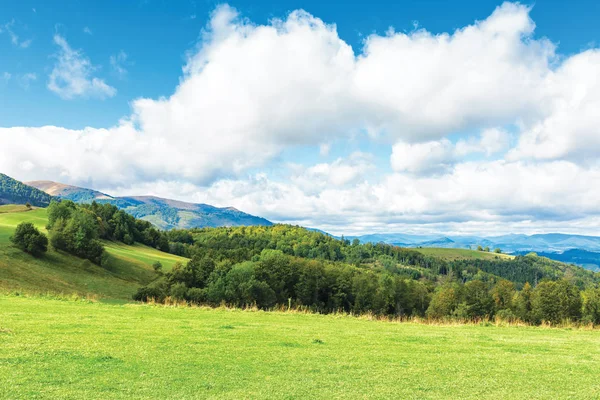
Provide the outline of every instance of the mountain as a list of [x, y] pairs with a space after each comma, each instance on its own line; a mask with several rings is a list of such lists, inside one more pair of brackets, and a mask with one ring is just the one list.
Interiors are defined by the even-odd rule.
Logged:
[[115, 197], [95, 190], [48, 181], [34, 181], [26, 183], [61, 199], [68, 199], [78, 203], [88, 203], [94, 201], [101, 203], [109, 203], [114, 205], [137, 218], [149, 221], [160, 229], [213, 227], [228, 226], [245, 226], [256, 225], [269, 226], [273, 224], [266, 219], [248, 214], [231, 207], [221, 208], [205, 204], [197, 204], [151, 196], [141, 196]]
[[[560, 252], [537, 252], [538, 256], [544, 257], [565, 263], [571, 264], [575, 264], [596, 272], [600, 272], [600, 252], [595, 252], [579, 249], [573, 249]], [[521, 252], [518, 254], [523, 254], [526, 252]]]
[[[369, 242], [373, 243], [382, 242], [407, 247], [432, 247], [455, 248], [475, 248], [479, 245], [493, 249], [499, 248], [506, 253], [517, 253], [524, 254], [530, 252], [536, 252], [561, 253], [568, 250], [579, 249], [594, 252], [600, 252], [600, 237], [555, 233], [527, 235], [521, 234], [513, 234], [487, 237], [479, 236], [453, 236], [431, 235], [410, 235], [398, 233], [390, 233], [388, 234], [373, 234], [356, 237], [363, 243]], [[355, 237], [348, 237], [351, 241]]]
[[42, 207], [48, 206], [52, 198], [48, 193], [47, 193], [34, 187], [29, 186], [6, 175], [0, 173], [0, 205], [5, 204], [24, 204], [28, 203], [33, 206]]
[[52, 196], [58, 197], [76, 202], [89, 202], [96, 200], [112, 199], [113, 197], [97, 191], [90, 189], [83, 188], [50, 181], [33, 181], [25, 183], [28, 185], [43, 191]]

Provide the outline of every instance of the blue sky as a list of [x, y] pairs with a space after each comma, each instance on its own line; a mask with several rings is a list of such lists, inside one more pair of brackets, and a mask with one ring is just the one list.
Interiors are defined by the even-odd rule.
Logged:
[[[149, 194], [239, 208], [274, 220], [296, 222], [343, 234], [387, 231], [479, 233], [562, 231], [589, 233], [596, 230], [599, 218], [592, 203], [599, 177], [597, 118], [592, 111], [599, 96], [598, 46], [600, 5], [596, 2], [542, 1], [522, 4], [491, 1], [314, 2], [310, 1], [249, 2], [169, 1], [116, 1], [4, 1], [0, 16], [0, 124], [1, 170], [20, 179], [50, 179], [104, 190], [116, 194]], [[290, 46], [298, 46], [298, 52], [288, 52]]]

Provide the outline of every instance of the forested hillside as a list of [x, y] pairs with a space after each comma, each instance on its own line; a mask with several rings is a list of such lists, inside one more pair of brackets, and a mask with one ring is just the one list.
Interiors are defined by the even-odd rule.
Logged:
[[279, 305], [298, 306], [321, 312], [343, 311], [357, 313], [369, 312], [381, 315], [424, 316], [435, 318], [490, 318], [497, 314], [509, 319], [516, 318], [529, 322], [577, 320], [583, 317], [600, 323], [600, 313], [593, 310], [600, 305], [599, 276], [590, 271], [531, 255], [512, 258], [447, 260], [425, 255], [417, 251], [384, 244], [360, 244], [358, 240], [336, 239], [330, 236], [295, 226], [278, 225], [271, 227], [250, 227], [180, 230], [166, 231], [170, 251], [193, 259], [186, 265], [177, 265], [162, 278], [139, 290], [135, 298], [141, 300], [154, 299], [160, 301], [168, 297], [197, 303], [218, 305], [223, 302], [239, 306], [254, 304], [264, 309]]
[[28, 203], [33, 206], [41, 207], [45, 207], [49, 205], [52, 198], [50, 195], [36, 188], [24, 184], [4, 174], [0, 173], [0, 205], [5, 204], [24, 204]]

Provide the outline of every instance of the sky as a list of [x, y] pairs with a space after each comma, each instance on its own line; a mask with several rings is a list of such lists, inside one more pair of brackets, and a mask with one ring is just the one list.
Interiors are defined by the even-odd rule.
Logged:
[[97, 189], [113, 195], [150, 195], [235, 208], [276, 221], [318, 228], [338, 235], [383, 232], [466, 234], [542, 233], [547, 232], [597, 234], [600, 221], [600, 98], [599, 3], [590, 1], [518, 3], [490, 1], [353, 1], [234, 1], [227, 3], [207, 1], [3, 1], [0, 10], [0, 171], [20, 180], [50, 180]]

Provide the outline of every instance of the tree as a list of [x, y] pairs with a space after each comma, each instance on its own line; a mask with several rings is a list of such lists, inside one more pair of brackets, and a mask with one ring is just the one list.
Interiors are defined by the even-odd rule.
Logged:
[[483, 251], [483, 247], [480, 245], [477, 246], [477, 251]]
[[28, 201], [25, 205], [28, 210], [31, 210], [32, 208], [32, 206]]
[[583, 303], [583, 318], [584, 322], [595, 324], [600, 324], [600, 289], [589, 289], [583, 292], [582, 291]]
[[533, 294], [533, 290], [530, 284], [526, 282], [523, 288], [515, 297], [514, 302], [515, 312], [517, 317], [526, 322], [531, 322], [532, 318], [532, 306], [531, 301]]
[[498, 282], [492, 289], [491, 293], [494, 300], [496, 310], [502, 310], [509, 309], [509, 310], [513, 308], [513, 298], [515, 294], [515, 290], [514, 285], [512, 282], [503, 279]]
[[502, 250], [500, 248], [496, 248], [494, 251], [495, 253], [500, 254], [502, 253]]
[[550, 281], [546, 281], [539, 283], [533, 292], [532, 301], [532, 314], [536, 322], [544, 321], [556, 324], [566, 320], [571, 320], [578, 319], [581, 315], [581, 309], [582, 305], [580, 292], [577, 286], [564, 279], [556, 282]]
[[486, 246], [484, 249], [485, 252], [490, 252], [490, 250], [489, 246]]
[[31, 223], [27, 222], [23, 222], [18, 225], [13, 236], [10, 238], [13, 244], [22, 250], [36, 257], [40, 256], [47, 251], [48, 241], [47, 237], [43, 234]]
[[155, 261], [152, 266], [155, 271], [159, 273], [162, 272], [163, 267], [161, 262], [159, 261]]
[[473, 280], [465, 284], [463, 289], [464, 293], [464, 301], [466, 308], [467, 316], [471, 318], [490, 317], [493, 313], [493, 307], [494, 301], [488, 290], [488, 289], [485, 283], [479, 280]]
[[450, 316], [458, 305], [459, 297], [456, 288], [452, 286], [444, 286], [446, 287], [441, 287], [434, 293], [426, 313], [427, 317], [434, 318], [440, 318]]

